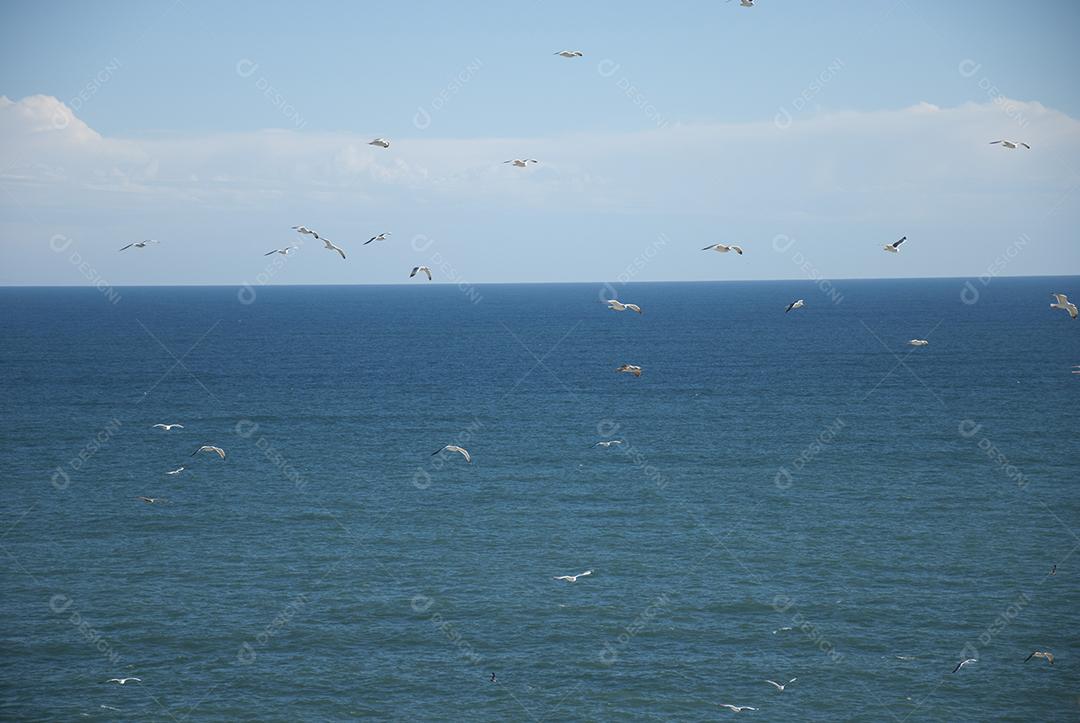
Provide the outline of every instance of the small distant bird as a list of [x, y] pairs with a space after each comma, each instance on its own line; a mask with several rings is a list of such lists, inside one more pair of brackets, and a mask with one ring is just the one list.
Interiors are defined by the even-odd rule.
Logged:
[[787, 313], [792, 310], [802, 308], [805, 304], [804, 299], [799, 299], [794, 301], [786, 308], [785, 313]]
[[575, 583], [579, 577], [589, 576], [593, 574], [593, 570], [588, 570], [583, 572], [576, 575], [570, 575], [556, 576], [552, 579], [566, 581], [571, 583]]
[[781, 684], [771, 680], [764, 681], [776, 687], [779, 692], [783, 692], [787, 686], [791, 683], [796, 681], [798, 677], [790, 679], [786, 684]]
[[169, 424], [159, 423], [152, 426], [152, 428], [159, 428], [165, 431], [169, 431], [174, 428], [178, 428], [182, 429], [184, 428], [182, 424], [175, 423]]
[[620, 445], [624, 442], [621, 440], [609, 440], [605, 441], [600, 441], [594, 444], [591, 448], [601, 447], [606, 449], [616, 445]]
[[493, 672], [492, 671], [490, 678], [490, 682], [493, 683], [497, 682], [495, 673]]
[[535, 159], [513, 159], [502, 162], [505, 164], [510, 164], [515, 167], [520, 167], [524, 168], [530, 163], [535, 164], [539, 162]]
[[1056, 299], [1056, 303], [1051, 303], [1049, 308], [1056, 309], [1060, 309], [1065, 311], [1069, 314], [1071, 318], [1076, 319], [1078, 314], [1077, 306], [1069, 301], [1065, 294], [1055, 293], [1051, 295]]
[[[754, 7], [755, 0], [740, 0], [740, 6], [745, 7]], [[732, 0], [728, 0], [729, 3]]]
[[384, 232], [386, 233], [381, 233], [371, 238], [362, 245], [370, 244], [372, 242], [385, 240], [392, 234], [388, 232]]
[[323, 241], [325, 249], [335, 251], [340, 255], [343, 260], [346, 258], [344, 251], [333, 243], [328, 239], [323, 238], [319, 240]]
[[390, 144], [390, 141], [382, 138], [375, 138], [367, 144], [384, 148], [389, 148]]
[[757, 709], [752, 707], [746, 706], [737, 706], [729, 704], [718, 704], [722, 707], [727, 708], [733, 712], [739, 713], [745, 710], [756, 711]]
[[267, 256], [275, 254], [287, 255], [293, 250], [299, 248], [294, 246], [290, 246], [280, 249], [276, 249], [271, 251], [264, 254], [264, 256]]
[[955, 673], [967, 665], [972, 663], [977, 662], [977, 659], [970, 658], [961, 661], [957, 665], [952, 672]]
[[430, 268], [426, 266], [417, 266], [412, 269], [409, 278], [413, 278], [419, 272], [423, 272], [428, 276], [429, 281], [432, 280], [432, 276]]
[[1053, 565], [1050, 575], [1056, 575], [1056, 565], [1057, 564]]
[[150, 244], [155, 244], [159, 242], [155, 240], [145, 240], [142, 241], [131, 243], [118, 250], [122, 251], [131, 248], [137, 248], [141, 249], [146, 247]]
[[1032, 148], [1027, 143], [1001, 139], [990, 142], [991, 145], [995, 144], [999, 144], [1008, 149], [1017, 149], [1021, 146], [1027, 149]]
[[643, 312], [637, 304], [625, 303], [625, 304], [614, 299], [610, 299], [605, 301], [608, 305], [608, 309], [611, 310], [620, 312], [630, 310], [640, 314]]
[[773, 635], [779, 632], [784, 631], [792, 630], [794, 628], [787, 626], [789, 627], [782, 627], [778, 629], [773, 631]]
[[894, 253], [898, 253], [900, 245], [906, 241], [906, 235], [900, 239], [892, 244], [888, 244], [883, 246], [883, 250]]
[[123, 685], [130, 681], [141, 682], [141, 679], [136, 677], [127, 677], [123, 678], [115, 678], [107, 680], [106, 682], [109, 683], [115, 682], [121, 685]]
[[225, 454], [224, 450], [218, 447], [210, 445], [203, 445], [194, 452], [193, 452], [191, 456], [195, 456], [197, 454], [201, 452], [212, 452], [218, 454], [221, 459], [225, 459]]
[[620, 372], [633, 374], [636, 377], [641, 377], [643, 369], [640, 366], [627, 364], [623, 364], [614, 371], [620, 374]]
[[180, 466], [180, 467], [172, 471], [167, 472], [166, 474], [169, 475], [175, 475], [179, 474], [187, 468], [184, 466]]
[[702, 251], [714, 250], [720, 253], [726, 253], [730, 251], [734, 251], [739, 255], [743, 255], [743, 249], [737, 245], [726, 245], [721, 243], [717, 243], [703, 248]]
[[1039, 658], [1046, 659], [1053, 666], [1054, 660], [1054, 655], [1049, 652], [1035, 651], [1030, 655], [1026, 658], [1024, 662], [1026, 662], [1034, 658]]
[[929, 344], [928, 340], [918, 339], [913, 339], [908, 342], [909, 345], [916, 346], [925, 346]]
[[318, 233], [313, 230], [306, 227], [306, 226], [301, 225], [299, 226], [290, 227], [294, 230], [303, 235], [311, 235], [318, 240], [322, 240]]
[[469, 464], [471, 461], [471, 456], [467, 450], [459, 446], [453, 445], [446, 445], [433, 452], [431, 456], [437, 455], [444, 450], [461, 454]]
[[562, 57], [567, 58], [583, 57], [583, 53], [581, 51], [573, 50], [565, 50], [553, 53]]
[[139, 496], [135, 499], [138, 499], [148, 504], [152, 504], [160, 502], [164, 502], [167, 501], [163, 498], [155, 498], [143, 496]]

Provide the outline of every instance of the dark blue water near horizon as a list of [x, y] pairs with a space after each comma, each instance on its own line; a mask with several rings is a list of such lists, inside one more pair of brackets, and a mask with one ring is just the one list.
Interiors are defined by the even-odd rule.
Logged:
[[[616, 290], [645, 314], [607, 312], [600, 284], [262, 287], [244, 304], [233, 287], [94, 289], [0, 287], [0, 430], [1, 718], [11, 720], [708, 720], [735, 715], [717, 704], [753, 706], [752, 721], [1080, 720], [1080, 374], [1080, 321], [1048, 308], [1052, 291], [1080, 298], [1080, 277], [971, 279], [976, 301], [961, 279], [837, 281], [834, 298], [811, 282], [629, 283]], [[469, 449], [474, 461], [431, 452], [453, 441]], [[227, 458], [190, 454], [203, 443], [223, 447]], [[613, 372], [622, 362], [642, 365], [641, 379]], [[1056, 664], [1024, 659], [1034, 650], [1052, 650]], [[799, 678], [782, 693], [763, 681]], [[593, 570], [573, 585], [551, 578]], [[625, 442], [608, 450], [590, 446], [607, 437]], [[185, 425], [168, 433], [151, 427], [158, 421]], [[142, 679], [122, 686], [104, 681], [126, 675]], [[796, 297], [807, 307], [784, 314]]]

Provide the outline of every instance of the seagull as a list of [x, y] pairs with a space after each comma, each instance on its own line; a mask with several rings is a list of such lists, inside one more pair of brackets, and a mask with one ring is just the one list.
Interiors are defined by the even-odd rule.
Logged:
[[995, 144], [1001, 144], [1003, 148], [1012, 149], [1018, 149], [1018, 147], [1023, 146], [1026, 150], [1031, 148], [1027, 143], [1019, 142], [1008, 140], [997, 140], [989, 143], [992, 145]]
[[553, 53], [562, 57], [567, 58], [583, 57], [583, 53], [581, 51], [573, 50], [565, 50]]
[[294, 246], [290, 246], [282, 249], [276, 249], [271, 251], [264, 254], [264, 256], [267, 256], [275, 254], [287, 255], [293, 250], [299, 248]]
[[294, 230], [303, 235], [311, 235], [318, 240], [322, 240], [318, 233], [313, 230], [306, 227], [306, 226], [301, 225], [299, 226], [290, 227]]
[[1065, 294], [1055, 293], [1051, 295], [1056, 298], [1056, 303], [1049, 304], [1051, 309], [1060, 309], [1065, 311], [1069, 314], [1071, 318], [1076, 319], [1078, 314], [1077, 306], [1069, 301]]
[[113, 678], [106, 681], [108, 683], [115, 682], [121, 685], [123, 685], [130, 681], [142, 682], [141, 679], [136, 677], [126, 677], [124, 678]]
[[730, 251], [734, 251], [739, 255], [743, 255], [743, 249], [737, 245], [726, 245], [721, 243], [717, 243], [701, 249], [704, 251], [714, 250], [720, 253], [726, 253]]
[[384, 148], [389, 148], [390, 144], [390, 141], [382, 138], [375, 138], [367, 144], [377, 146]]
[[[740, 0], [740, 7], [754, 7], [755, 0]], [[728, 0], [729, 3], [732, 0]]]
[[131, 243], [120, 249], [122, 251], [132, 247], [141, 249], [147, 247], [148, 244], [155, 244], [159, 242], [155, 240], [145, 240], [142, 241]]
[[1056, 564], [1054, 564], [1050, 573], [1050, 575], [1056, 575]]
[[900, 239], [892, 244], [888, 244], [883, 246], [883, 250], [894, 253], [898, 253], [899, 247], [906, 239], [906, 235]]
[[495, 673], [493, 672], [492, 671], [490, 678], [490, 682], [493, 683], [497, 682]]
[[624, 442], [621, 440], [609, 440], [605, 441], [600, 441], [594, 444], [591, 448], [602, 447], [606, 449], [612, 446], [621, 444]]
[[642, 374], [642, 369], [640, 366], [627, 364], [623, 364], [614, 371], [619, 372], [631, 373], [636, 377], [640, 377]]
[[460, 446], [452, 445], [445, 445], [432, 453], [432, 456], [438, 455], [442, 451], [447, 451], [460, 453], [468, 463], [471, 463], [471, 457], [468, 451]]
[[566, 581], [571, 583], [575, 583], [579, 577], [588, 576], [594, 572], [592, 570], [588, 570], [583, 572], [576, 575], [570, 575], [556, 576], [552, 579]]
[[505, 164], [510, 164], [515, 167], [519, 167], [524, 168], [530, 163], [538, 163], [537, 159], [512, 159], [502, 162]]
[[418, 272], [424, 272], [427, 276], [429, 280], [432, 280], [432, 276], [430, 268], [426, 266], [417, 266], [412, 269], [409, 278], [413, 278]]
[[388, 232], [384, 233], [381, 233], [371, 238], [366, 242], [362, 245], [370, 244], [371, 242], [378, 241], [386, 240], [391, 234]]
[[798, 309], [804, 307], [805, 303], [803, 299], [799, 299], [789, 304], [784, 313], [787, 313], [794, 309]]
[[180, 467], [172, 471], [167, 472], [166, 474], [169, 475], [175, 475], [179, 474], [187, 468], [184, 466], [180, 466]]
[[957, 665], [952, 672], [955, 673], [965, 666], [971, 663], [977, 662], [977, 659], [971, 658], [960, 661]]
[[783, 692], [788, 684], [797, 681], [797, 678], [793, 678], [784, 684], [781, 684], [771, 680], [764, 681], [776, 687], [779, 692]]
[[1052, 666], [1054, 661], [1054, 655], [1049, 652], [1035, 651], [1025, 659], [1024, 663], [1033, 658], [1039, 658], [1046, 659]]
[[643, 312], [637, 304], [625, 304], [614, 299], [610, 299], [605, 301], [608, 305], [608, 309], [611, 310], [620, 312], [630, 310], [640, 314]]
[[322, 238], [322, 240], [326, 249], [335, 251], [340, 254], [343, 260], [346, 258], [344, 251], [339, 247], [334, 244], [328, 239]]
[[194, 456], [199, 453], [204, 451], [209, 452], [213, 452], [219, 455], [220, 458], [225, 459], [225, 454], [224, 450], [218, 447], [210, 445], [203, 445], [194, 452], [193, 452], [191, 456]]
[[752, 707], [746, 706], [737, 706], [729, 704], [718, 704], [722, 707], [727, 708], [733, 712], [739, 713], [745, 710], [756, 711], [757, 709]]
[[163, 498], [155, 498], [143, 496], [137, 496], [136, 498], [148, 504], [152, 504], [167, 501]]
[[916, 346], [925, 346], [929, 344], [928, 340], [918, 339], [913, 339], [908, 342], [909, 345]]
[[182, 424], [175, 423], [169, 424], [159, 423], [152, 426], [152, 428], [159, 428], [165, 431], [169, 431], [174, 428], [178, 428], [182, 429], [184, 428]]
[[777, 630], [773, 630], [773, 634], [775, 634], [781, 631], [786, 631], [794, 629], [791, 627], [782, 627]]

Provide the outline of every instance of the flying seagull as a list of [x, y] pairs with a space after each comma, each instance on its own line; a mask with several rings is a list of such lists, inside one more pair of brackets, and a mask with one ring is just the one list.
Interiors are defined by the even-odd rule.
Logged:
[[293, 250], [299, 248], [294, 246], [290, 246], [280, 249], [276, 249], [271, 251], [264, 254], [264, 256], [267, 256], [275, 254], [287, 255]]
[[898, 253], [899, 247], [906, 239], [906, 235], [900, 239], [892, 244], [888, 244], [883, 246], [883, 250], [894, 253]]
[[728, 245], [720, 243], [717, 243], [703, 248], [702, 251], [714, 250], [720, 253], [726, 253], [730, 251], [733, 251], [739, 255], [743, 255], [743, 249], [737, 245]]
[[218, 454], [220, 458], [225, 459], [225, 454], [224, 450], [218, 447], [210, 445], [203, 445], [194, 452], [193, 452], [191, 456], [195, 456], [197, 454], [201, 452], [212, 452]]
[[559, 51], [553, 54], [566, 58], [584, 57], [582, 51], [572, 50], [562, 50], [564, 51]]
[[960, 661], [957, 665], [952, 672], [955, 673], [965, 666], [971, 663], [977, 662], [977, 659], [971, 658]]
[[907, 344], [914, 346], [925, 346], [929, 344], [928, 340], [918, 339], [911, 339]]
[[372, 242], [385, 240], [392, 234], [388, 232], [384, 232], [386, 233], [381, 233], [371, 238], [362, 245], [370, 244]]
[[637, 304], [625, 303], [625, 304], [614, 299], [610, 299], [605, 301], [608, 305], [608, 309], [611, 310], [620, 312], [630, 310], [640, 314], [643, 312]]
[[718, 704], [722, 707], [727, 708], [733, 712], [739, 713], [745, 710], [756, 711], [757, 709], [752, 707], [746, 706], [737, 706], [729, 704]]
[[797, 681], [797, 677], [790, 679], [786, 684], [781, 684], [771, 680], [764, 681], [776, 687], [779, 692], [783, 692], [788, 684]]
[[594, 572], [592, 570], [588, 570], [583, 572], [576, 575], [570, 575], [556, 576], [552, 579], [566, 581], [571, 583], [575, 583], [579, 577], [588, 576]]
[[617, 373], [620, 372], [628, 373], [632, 374], [636, 377], [641, 377], [643, 369], [640, 366], [627, 364], [623, 363], [620, 367], [615, 370]]
[[991, 145], [996, 144], [1000, 144], [1003, 148], [1012, 149], [1017, 149], [1021, 146], [1030, 150], [1031, 147], [1026, 143], [1002, 139], [990, 142]]
[[384, 148], [389, 148], [390, 144], [390, 141], [382, 138], [375, 138], [367, 144], [377, 146]]
[[1056, 303], [1051, 303], [1049, 308], [1065, 310], [1071, 318], [1076, 319], [1078, 314], [1077, 306], [1069, 301], [1065, 294], [1055, 293], [1051, 295], [1056, 298]]
[[605, 441], [599, 441], [590, 448], [602, 447], [606, 449], [611, 447], [615, 445], [619, 445], [624, 442], [621, 440], [609, 440]]
[[463, 456], [468, 463], [471, 463], [471, 457], [468, 451], [460, 446], [452, 445], [445, 445], [432, 453], [432, 456], [438, 455], [442, 450], [459, 453]]
[[159, 428], [165, 431], [169, 431], [174, 428], [178, 428], [182, 429], [184, 428], [182, 424], [175, 423], [169, 424], [159, 423], [152, 426], [152, 428]]
[[493, 683], [497, 682], [496, 675], [493, 671], [490, 676], [490, 682]]
[[116, 682], [121, 685], [123, 685], [130, 681], [141, 682], [141, 679], [136, 677], [126, 677], [124, 678], [113, 678], [106, 681], [108, 683]]
[[1046, 659], [1053, 666], [1054, 660], [1054, 656], [1051, 652], [1035, 651], [1030, 655], [1026, 658], [1024, 662], [1026, 662], [1034, 658], [1039, 658]]
[[535, 164], [539, 162], [535, 159], [513, 159], [502, 162], [505, 164], [510, 164], [515, 167], [519, 167], [524, 168], [530, 163]]
[[794, 309], [798, 309], [804, 307], [805, 303], [803, 299], [799, 299], [789, 304], [784, 313], [787, 313]]
[[141, 249], [147, 247], [148, 244], [155, 244], [159, 242], [155, 240], [145, 240], [143, 241], [131, 243], [118, 250], [122, 251], [133, 247]]
[[180, 467], [172, 471], [167, 472], [166, 474], [169, 475], [175, 475], [179, 474], [187, 468], [184, 466], [180, 466]]
[[137, 496], [136, 498], [148, 504], [152, 504], [167, 501], [163, 498], [157, 498], [142, 496]]
[[[740, 0], [740, 7], [754, 7], [755, 0]], [[732, 0], [728, 0], [729, 3]]]
[[303, 235], [311, 235], [318, 240], [322, 240], [318, 233], [313, 230], [306, 227], [302, 225], [291, 227], [294, 230]]
[[340, 255], [343, 260], [347, 257], [344, 252], [341, 248], [337, 246], [328, 239], [322, 238], [321, 240], [323, 241], [325, 249], [335, 251], [340, 254]]
[[413, 278], [419, 272], [423, 272], [428, 276], [429, 281], [432, 280], [432, 276], [430, 268], [426, 266], [417, 266], [412, 269], [409, 278]]

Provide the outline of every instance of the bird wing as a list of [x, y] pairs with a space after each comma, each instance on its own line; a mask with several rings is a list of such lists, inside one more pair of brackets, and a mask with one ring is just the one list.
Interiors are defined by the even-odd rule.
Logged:
[[791, 302], [787, 308], [786, 307], [785, 313], [787, 313], [794, 308], [796, 302]]
[[131, 243], [121, 248], [120, 251], [122, 251], [134, 246], [134, 243]]
[[418, 271], [420, 267], [414, 267], [411, 272], [409, 278], [413, 278], [416, 274]]
[[899, 240], [893, 243], [892, 246], [893, 248], [897, 248], [906, 240], [906, 236], [904, 237], [903, 237]]
[[426, 267], [425, 266], [423, 270], [424, 270], [430, 282], [431, 279], [432, 281], [432, 275], [430, 269]]
[[635, 304], [626, 304], [625, 307], [637, 313], [641, 314], [642, 312], [639, 306]]
[[703, 248], [702, 250], [708, 250], [716, 248], [718, 245], [719, 244], [714, 244]]
[[1037, 651], [1035, 652], [1034, 652], [1027, 657], [1024, 662], [1026, 662], [1036, 655]]
[[738, 255], [743, 255], [743, 250], [740, 246], [734, 245], [730, 247], [730, 248], [735, 251]]
[[784, 686], [774, 681], [770, 680], [766, 680], [765, 682], [769, 683], [775, 686], [778, 690], [782, 690]]
[[221, 457], [219, 458], [225, 459], [225, 453], [223, 449], [216, 447], [211, 447], [210, 449], [215, 452]]
[[1065, 305], [1069, 303], [1067, 295], [1058, 293], [1051, 294], [1056, 299], [1057, 303], [1061, 305]]
[[467, 462], [471, 463], [471, 457], [467, 450], [461, 448], [457, 448], [454, 450], [463, 455]]
[[1021, 142], [1020, 145], [1024, 146], [1026, 149], [1030, 149], [1032, 147], [1026, 143]]
[[997, 140], [990, 142], [990, 144], [999, 144], [1005, 142], [1002, 140]]
[[276, 249], [264, 254], [264, 256], [268, 256], [280, 252]]
[[372, 237], [372, 238], [365, 242], [363, 245], [367, 245], [374, 241], [378, 237]]

